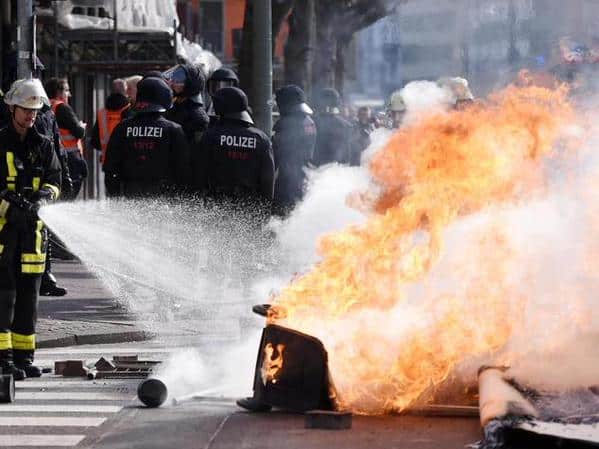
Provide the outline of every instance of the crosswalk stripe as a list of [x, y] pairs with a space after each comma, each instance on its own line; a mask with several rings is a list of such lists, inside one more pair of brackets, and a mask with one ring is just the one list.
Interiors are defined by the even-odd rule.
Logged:
[[103, 424], [107, 418], [101, 417], [62, 417], [34, 416], [0, 417], [0, 426], [17, 426], [21, 427], [25, 426], [38, 427], [97, 427]]
[[144, 347], [126, 348], [119, 347], [111, 348], [87, 348], [83, 347], [69, 348], [67, 352], [62, 348], [56, 348], [40, 349], [36, 351], [36, 360], [44, 355], [53, 355], [58, 354], [62, 355], [79, 354], [96, 354], [102, 356], [117, 354], [141, 355], [144, 354], [169, 354], [177, 351], [188, 350], [190, 347], [166, 348], [148, 348]]
[[2, 438], [1, 447], [30, 447], [35, 446], [47, 448], [56, 447], [70, 447], [75, 446], [85, 438], [85, 435], [52, 435], [36, 434], [32, 435], [24, 434], [14, 434], [10, 435], [1, 435]]
[[60, 378], [62, 379], [55, 378], [55, 380], [42, 381], [24, 380], [26, 381], [16, 383], [16, 390], [44, 389], [55, 388], [59, 389], [67, 388], [80, 389], [78, 388], [93, 389], [105, 389], [108, 387], [113, 387], [118, 386], [123, 382], [118, 380], [109, 380], [91, 381], [87, 379], [80, 378], [68, 379]]
[[105, 405], [89, 405], [67, 404], [53, 404], [49, 405], [43, 404], [34, 404], [30, 405], [26, 404], [0, 404], [0, 412], [44, 412], [61, 413], [65, 412], [82, 413], [118, 413], [122, 408], [121, 406]]
[[133, 399], [133, 396], [128, 397], [125, 395], [116, 393], [88, 392], [63, 392], [41, 391], [34, 392], [26, 391], [17, 391], [15, 395], [17, 400], [56, 400], [71, 401], [75, 400], [106, 401], [115, 401]]

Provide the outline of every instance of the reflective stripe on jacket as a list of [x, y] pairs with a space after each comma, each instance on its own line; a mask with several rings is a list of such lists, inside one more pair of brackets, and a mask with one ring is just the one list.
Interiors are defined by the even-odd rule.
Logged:
[[[66, 151], [73, 151], [78, 150], [82, 156], [83, 154], [83, 147], [82, 140], [77, 138], [73, 136], [69, 130], [63, 128], [59, 128], [60, 135], [62, 144]], [[57, 108], [66, 102], [59, 100], [51, 99], [52, 110], [56, 116]]]
[[99, 137], [101, 148], [101, 163], [104, 164], [105, 157], [109, 139], [114, 129], [122, 120], [122, 113], [131, 106], [127, 105], [118, 110], [112, 110], [104, 108], [99, 110], [97, 114], [97, 120]]

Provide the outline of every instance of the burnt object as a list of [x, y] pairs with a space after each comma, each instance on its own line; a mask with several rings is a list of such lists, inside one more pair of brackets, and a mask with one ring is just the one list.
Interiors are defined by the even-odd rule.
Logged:
[[268, 311], [271, 307], [271, 304], [259, 304], [253, 306], [252, 309], [253, 312], [261, 316], [266, 317], [268, 316]]
[[85, 365], [83, 360], [66, 360], [64, 361], [56, 361], [54, 371], [56, 375], [61, 375], [64, 377], [87, 377], [89, 370]]
[[352, 426], [352, 413], [348, 411], [313, 410], [305, 413], [305, 428], [310, 429], [316, 429], [339, 430], [350, 429]]
[[0, 403], [10, 403], [14, 402], [15, 398], [15, 383], [12, 374], [2, 374], [2, 370], [0, 367]]
[[140, 401], [148, 407], [153, 408], [158, 407], [164, 403], [168, 395], [168, 391], [166, 385], [160, 380], [155, 378], [151, 378], [140, 383], [137, 390], [137, 394]]
[[253, 400], [271, 406], [301, 412], [312, 410], [332, 410], [336, 409], [334, 389], [329, 379], [327, 353], [321, 341], [311, 336], [286, 328], [276, 325], [269, 325], [264, 328], [259, 349], [255, 371]]

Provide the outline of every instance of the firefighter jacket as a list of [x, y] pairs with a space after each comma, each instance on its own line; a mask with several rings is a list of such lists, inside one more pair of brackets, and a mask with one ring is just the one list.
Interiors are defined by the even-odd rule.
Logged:
[[158, 113], [138, 113], [133, 118], [125, 120], [118, 124], [109, 139], [104, 167], [107, 191], [110, 195], [141, 196], [152, 196], [170, 193], [175, 189], [185, 188], [189, 182], [190, 157], [188, 145], [181, 126], [166, 119]]
[[352, 127], [350, 123], [337, 114], [329, 113], [321, 113], [316, 116], [314, 120], [317, 128], [317, 136], [315, 152], [313, 161], [316, 166], [320, 166], [326, 164], [334, 162], [343, 163], [348, 163], [350, 159], [351, 149]]
[[274, 180], [274, 164], [272, 146], [269, 138], [262, 131], [246, 122], [228, 118], [222, 119], [206, 131], [198, 148], [192, 154], [192, 177], [197, 188], [205, 191], [212, 196], [225, 196], [233, 199], [240, 198], [254, 198], [270, 202], [273, 198]]
[[203, 105], [188, 98], [181, 101], [175, 101], [172, 108], [165, 113], [166, 118], [182, 126], [184, 132], [189, 143], [192, 147], [200, 142], [203, 134], [209, 126], [209, 119], [204, 109]]
[[292, 206], [302, 198], [305, 179], [306, 175], [305, 170], [313, 158], [316, 140], [316, 127], [310, 115], [300, 112], [282, 115], [274, 127], [273, 146], [275, 166], [277, 174], [276, 178], [274, 196], [275, 203], [282, 206]]
[[110, 95], [105, 102], [106, 107], [98, 110], [95, 123], [92, 130], [92, 135], [90, 141], [93, 147], [101, 151], [101, 155], [100, 160], [103, 165], [104, 161], [109, 139], [114, 129], [125, 117], [131, 106], [128, 100], [124, 95], [115, 93]]
[[82, 139], [85, 133], [85, 128], [80, 123], [72, 108], [62, 100], [51, 99], [52, 109], [56, 117], [59, 129], [63, 148], [68, 152], [74, 151], [78, 151], [83, 155], [83, 148]]
[[[37, 132], [34, 127], [29, 130], [24, 141], [21, 140], [11, 124], [0, 131], [0, 191], [13, 191], [32, 201], [37, 192], [41, 190], [49, 193], [45, 198], [55, 199], [60, 195], [61, 175], [61, 167], [53, 147], [51, 140]], [[3, 199], [0, 203], [0, 255], [4, 250], [13, 252], [15, 243], [21, 251], [22, 272], [30, 274], [40, 274], [44, 272], [45, 264], [45, 250], [42, 236], [43, 224], [37, 217], [30, 217], [25, 221], [14, 222], [11, 217], [15, 217], [12, 208], [19, 208]], [[19, 243], [14, 241], [15, 238], [24, 240]], [[2, 240], [6, 237], [10, 242]]]

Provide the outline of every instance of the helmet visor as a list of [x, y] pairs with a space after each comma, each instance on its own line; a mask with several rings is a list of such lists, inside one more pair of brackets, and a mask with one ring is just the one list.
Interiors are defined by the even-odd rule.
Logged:
[[165, 80], [170, 84], [185, 84], [187, 79], [187, 75], [185, 70], [180, 64], [169, 69], [163, 73]]

